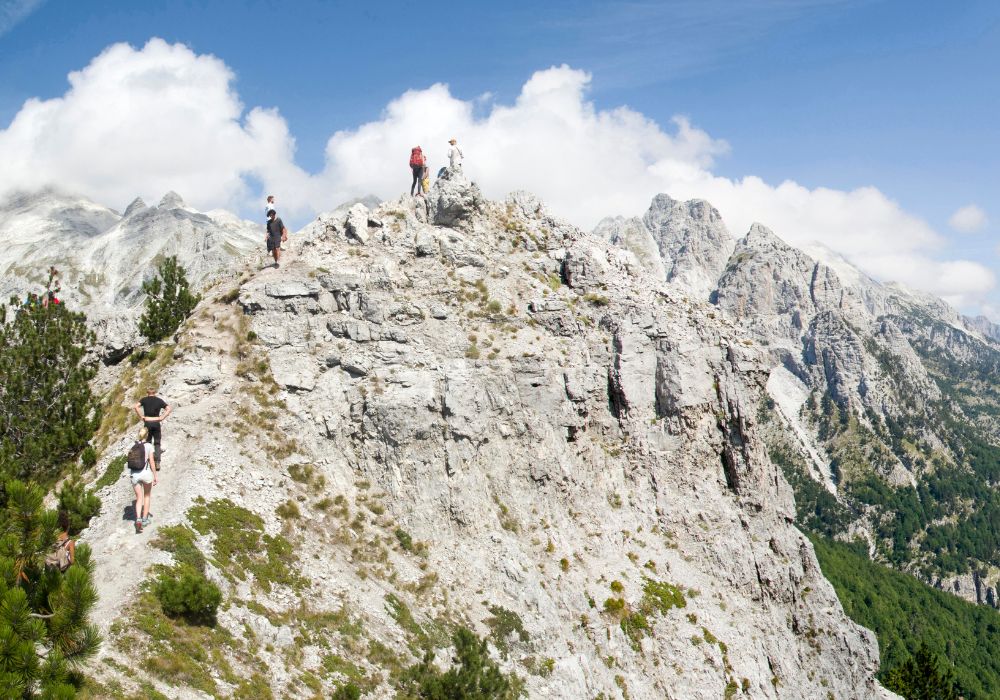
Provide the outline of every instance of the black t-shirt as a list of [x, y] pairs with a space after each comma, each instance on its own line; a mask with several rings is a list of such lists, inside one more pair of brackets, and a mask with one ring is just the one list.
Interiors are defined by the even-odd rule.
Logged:
[[166, 408], [167, 404], [163, 399], [158, 396], [146, 396], [139, 401], [143, 409], [144, 416], [149, 417], [159, 417], [162, 410]]
[[273, 238], [279, 238], [281, 237], [284, 226], [281, 218], [276, 216], [273, 220], [268, 220], [267, 226], [268, 234]]

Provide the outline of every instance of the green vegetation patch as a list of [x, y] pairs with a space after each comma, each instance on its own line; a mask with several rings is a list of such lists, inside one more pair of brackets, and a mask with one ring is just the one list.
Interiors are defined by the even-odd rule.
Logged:
[[222, 601], [221, 590], [201, 573], [185, 565], [180, 565], [161, 573], [154, 588], [155, 593], [160, 602], [163, 612], [170, 617], [182, 617], [194, 624], [215, 625], [218, 606]]
[[448, 645], [449, 633], [448, 627], [445, 623], [438, 621], [427, 622], [423, 624], [418, 623], [408, 606], [399, 598], [391, 593], [386, 596], [386, 608], [389, 613], [406, 634], [410, 649], [416, 654]]
[[484, 621], [491, 631], [491, 638], [505, 660], [509, 653], [511, 636], [515, 635], [520, 642], [527, 644], [531, 639], [524, 627], [523, 622], [518, 614], [501, 606], [495, 605], [489, 605], [491, 616]]
[[[673, 608], [684, 608], [687, 604], [683, 590], [677, 586], [666, 582], [644, 577], [643, 594], [637, 607], [631, 607], [623, 597], [612, 597], [605, 600], [603, 606], [604, 613], [619, 621], [619, 625], [634, 648], [638, 649], [642, 638], [653, 633], [651, 619], [656, 615], [663, 615]], [[623, 589], [621, 582], [613, 581], [610, 587], [613, 592], [621, 593]]]
[[124, 472], [127, 456], [123, 454], [111, 460], [102, 476], [94, 483], [94, 489], [99, 490], [115, 483], [120, 479]]
[[213, 675], [219, 675], [228, 683], [237, 684], [239, 680], [225, 654], [225, 650], [239, 651], [238, 643], [222, 626], [211, 627], [187, 622], [184, 618], [171, 618], [164, 613], [155, 595], [149, 589], [141, 594], [131, 617], [133, 625], [125, 625], [117, 644], [132, 654], [136, 652], [132, 629], [137, 629], [147, 635], [149, 640], [142, 666], [145, 671], [175, 686], [186, 685], [214, 696], [219, 694]]
[[644, 593], [641, 606], [645, 611], [655, 611], [663, 615], [674, 607], [679, 608], [686, 608], [686, 600], [682, 590], [673, 584], [648, 578], [644, 578]]
[[225, 499], [217, 499], [206, 503], [201, 497], [187, 513], [193, 528], [202, 535], [213, 535], [213, 564], [230, 580], [245, 580], [248, 572], [263, 591], [270, 592], [273, 585], [285, 585], [299, 590], [307, 583], [295, 570], [297, 560], [291, 543], [283, 536], [265, 534], [262, 517]]
[[796, 509], [796, 521], [806, 529], [830, 537], [845, 531], [851, 522], [852, 515], [849, 509], [843, 505], [828, 490], [809, 475], [807, 465], [799, 452], [790, 445], [781, 442], [770, 446], [769, 452], [772, 463], [779, 466], [794, 492]]
[[176, 563], [186, 565], [199, 572], [205, 572], [205, 557], [196, 545], [196, 533], [189, 527], [182, 525], [160, 527], [157, 536], [151, 544], [156, 547], [173, 555]]
[[459, 628], [452, 637], [455, 653], [452, 666], [444, 672], [440, 671], [435, 664], [433, 651], [427, 651], [422, 661], [405, 670], [399, 679], [397, 700], [420, 700], [434, 698], [461, 700], [515, 700], [525, 695], [524, 681], [515, 674], [504, 674], [488, 654], [487, 641], [479, 638], [467, 628]]

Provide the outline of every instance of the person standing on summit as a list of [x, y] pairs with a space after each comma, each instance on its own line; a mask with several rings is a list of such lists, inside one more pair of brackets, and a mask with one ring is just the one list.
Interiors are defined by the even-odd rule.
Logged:
[[269, 195], [266, 197], [265, 208], [265, 220], [268, 216], [268, 212], [272, 210], [276, 210], [276, 206], [275, 199], [274, 195]]
[[[147, 387], [147, 396], [135, 404], [134, 409], [137, 415], [143, 420], [149, 436], [149, 442], [155, 446], [155, 460], [159, 464], [161, 453], [161, 423], [172, 413], [172, 407], [156, 394], [156, 387]], [[163, 410], [167, 411], [161, 415]]]
[[412, 172], [411, 197], [415, 194], [419, 195], [423, 193], [423, 180], [427, 163], [426, 158], [420, 146], [412, 147], [409, 163]]
[[453, 138], [449, 140], [450, 146], [447, 153], [447, 156], [449, 160], [449, 166], [452, 171], [457, 173], [462, 171], [462, 164], [463, 154], [461, 150], [457, 145], [457, 140]]
[[287, 240], [288, 233], [281, 219], [277, 217], [275, 209], [271, 208], [268, 212], [268, 216], [266, 241], [267, 251], [272, 253], [274, 261], [274, 268], [278, 268], [281, 251], [281, 244]]

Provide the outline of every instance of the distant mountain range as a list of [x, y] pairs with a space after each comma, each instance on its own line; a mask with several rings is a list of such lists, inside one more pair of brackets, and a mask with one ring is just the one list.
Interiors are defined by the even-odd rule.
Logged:
[[147, 206], [140, 198], [133, 201], [122, 214], [81, 197], [74, 197], [50, 191], [13, 195], [0, 205], [0, 299], [43, 290], [49, 266], [54, 266], [61, 272], [62, 296], [71, 307], [85, 311], [97, 329], [105, 358], [111, 360], [127, 351], [134, 341], [134, 320], [142, 302], [141, 281], [152, 276], [159, 261], [175, 254], [193, 285], [200, 286], [260, 245], [263, 237], [263, 224], [243, 220], [224, 210], [200, 212], [186, 205], [179, 195], [169, 191], [156, 206]]
[[770, 399], [759, 414], [773, 462], [780, 464], [795, 489], [800, 525], [826, 535], [865, 540], [873, 557], [918, 575], [925, 581], [979, 603], [1000, 605], [1000, 500], [994, 487], [1000, 482], [1000, 390], [997, 383], [1000, 355], [998, 326], [987, 319], [964, 317], [940, 299], [870, 278], [841, 257], [820, 246], [795, 249], [762, 225], [754, 224], [744, 237], [734, 241], [717, 210], [703, 200], [680, 202], [659, 194], [643, 217], [604, 219], [594, 232], [630, 251], [647, 270], [695, 298], [712, 303], [768, 354], [772, 367], [767, 387]]

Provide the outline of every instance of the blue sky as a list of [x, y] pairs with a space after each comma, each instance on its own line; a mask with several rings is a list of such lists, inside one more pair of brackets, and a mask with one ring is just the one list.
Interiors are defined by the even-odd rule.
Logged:
[[[806, 187], [849, 190], [871, 185], [946, 239], [927, 254], [940, 259], [960, 257], [1000, 268], [995, 249], [998, 140], [1000, 44], [1000, 4], [842, 0], [782, 0], [646, 2], [416, 3], [182, 1], [161, 3], [0, 0], [0, 130], [7, 125], [28, 98], [56, 99], [67, 90], [67, 73], [83, 68], [112, 43], [126, 42], [140, 48], [153, 36], [220, 58], [235, 74], [234, 88], [245, 107], [277, 107], [296, 143], [295, 164], [311, 173], [323, 169], [326, 140], [336, 131], [379, 119], [389, 103], [407, 91], [445, 82], [455, 98], [471, 101], [488, 92], [496, 103], [512, 104], [533, 72], [564, 63], [591, 75], [585, 96], [601, 111], [627, 106], [667, 129], [675, 115], [684, 115], [696, 127], [729, 144], [728, 152], [714, 157], [710, 172], [725, 179], [756, 175], [773, 186], [790, 179]], [[974, 202], [991, 218], [978, 234], [958, 233], [949, 228], [948, 217], [957, 209]]]

